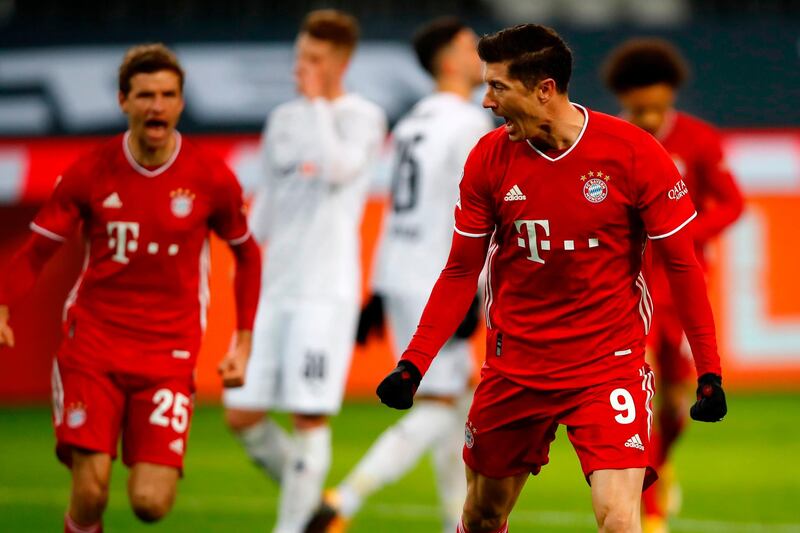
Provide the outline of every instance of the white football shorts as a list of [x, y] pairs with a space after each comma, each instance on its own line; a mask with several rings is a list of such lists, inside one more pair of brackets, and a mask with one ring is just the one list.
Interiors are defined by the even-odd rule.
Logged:
[[265, 301], [259, 305], [254, 327], [252, 352], [248, 365], [244, 387], [224, 390], [223, 400], [226, 407], [245, 410], [271, 410], [302, 414], [336, 414], [340, 410], [353, 351], [358, 312], [357, 303], [337, 300], [280, 300]]

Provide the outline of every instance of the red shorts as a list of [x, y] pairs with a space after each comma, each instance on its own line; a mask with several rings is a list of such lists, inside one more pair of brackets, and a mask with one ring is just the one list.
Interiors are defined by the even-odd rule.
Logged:
[[116, 459], [118, 438], [122, 432], [122, 458], [127, 467], [142, 461], [182, 469], [189, 427], [193, 409], [194, 380], [191, 375], [184, 377], [153, 377], [106, 371], [87, 365], [78, 366], [55, 362], [52, 378], [54, 421], [57, 443], [56, 452], [62, 462], [70, 467], [72, 447], [109, 454]]
[[678, 383], [691, 382], [695, 374], [695, 369], [692, 354], [676, 309], [669, 305], [657, 305], [653, 323], [647, 341], [648, 346], [652, 351], [652, 359], [661, 381], [668, 383]]
[[652, 424], [651, 400], [654, 393], [653, 372], [645, 365], [634, 375], [587, 388], [558, 391], [538, 391], [516, 384], [487, 366], [483, 368], [481, 381], [476, 390], [465, 430], [464, 461], [471, 469], [487, 477], [502, 478], [526, 472], [536, 475], [549, 460], [549, 448], [559, 424], [566, 425], [569, 438], [578, 455], [586, 480], [594, 470], [610, 469], [647, 468], [644, 486], [649, 486], [657, 477], [650, 458], [650, 435]]

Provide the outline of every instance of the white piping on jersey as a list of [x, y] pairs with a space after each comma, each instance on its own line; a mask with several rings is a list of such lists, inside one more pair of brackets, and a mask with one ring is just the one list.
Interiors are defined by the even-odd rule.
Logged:
[[174, 131], [176, 141], [174, 150], [171, 156], [164, 164], [153, 170], [149, 170], [138, 163], [133, 156], [130, 150], [128, 143], [130, 135], [130, 130], [127, 130], [123, 136], [122, 144], [125, 157], [134, 170], [146, 177], [155, 177], [166, 171], [176, 160], [181, 149], [182, 141], [182, 137], [178, 131]]
[[242, 244], [248, 240], [251, 235], [249, 229], [248, 229], [243, 236], [229, 240], [228, 239], [228, 244], [232, 246], [237, 246]]
[[60, 242], [65, 242], [66, 238], [62, 236], [48, 230], [36, 224], [34, 221], [29, 224], [29, 228], [33, 231], [43, 236], [55, 241]]
[[209, 240], [205, 239], [200, 253], [199, 262], [198, 300], [200, 305], [200, 319], [201, 331], [205, 332], [207, 325], [207, 312], [210, 300], [210, 290], [209, 281], [211, 265], [210, 260], [210, 247]]
[[85, 255], [82, 270], [65, 301], [62, 314], [62, 321], [66, 322], [69, 309], [75, 304], [79, 288], [82, 283], [84, 276], [89, 264], [91, 243], [87, 240], [85, 247]]
[[542, 157], [551, 162], [555, 162], [565, 157], [574, 150], [577, 145], [578, 145], [587, 129], [589, 120], [589, 115], [587, 109], [583, 106], [574, 102], [570, 102], [572, 105], [581, 110], [585, 118], [584, 123], [580, 132], [574, 143], [564, 152], [555, 158], [551, 158], [534, 146], [529, 139], [526, 139], [526, 143], [536, 152]]
[[639, 369], [639, 373], [642, 378], [642, 390], [646, 392], [646, 398], [645, 407], [647, 414], [648, 434], [648, 438], [650, 438], [653, 418], [653, 414], [651, 406], [651, 402], [655, 392], [653, 387], [654, 381], [654, 375], [651, 369], [645, 371], [645, 366]]
[[648, 239], [655, 240], [665, 238], [670, 236], [678, 232], [690, 222], [697, 216], [696, 210], [689, 218], [677, 227], [671, 231], [660, 235], [652, 236], [648, 235]]
[[487, 276], [484, 294], [485, 304], [485, 313], [486, 327], [492, 329], [492, 324], [490, 316], [491, 307], [493, 303], [492, 280], [492, 265], [494, 257], [499, 247], [496, 243], [493, 236], [492, 238], [486, 261], [486, 267]]
[[455, 226], [454, 227], [455, 232], [462, 236], [469, 237], [477, 238], [482, 237], [489, 235], [489, 233], [482, 233], [478, 234], [465, 232], [460, 230]]
[[51, 374], [51, 378], [52, 400], [55, 425], [59, 427], [63, 422], [64, 391], [60, 373], [56, 357], [54, 358]]
[[639, 311], [644, 325], [645, 335], [649, 334], [652, 322], [653, 309], [653, 305], [645, 279], [642, 272], [640, 272], [636, 281], [636, 286], [640, 289], [641, 295], [640, 294]]
[[617, 356], [621, 356], [628, 355], [632, 353], [632, 350], [630, 349], [627, 349], [623, 350], [619, 350], [614, 352], [614, 355]]

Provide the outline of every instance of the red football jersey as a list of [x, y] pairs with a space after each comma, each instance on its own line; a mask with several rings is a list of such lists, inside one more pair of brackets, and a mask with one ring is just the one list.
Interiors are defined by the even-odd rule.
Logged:
[[[682, 112], [674, 112], [668, 118], [664, 127], [656, 136], [672, 158], [689, 190], [698, 215], [692, 226], [692, 231], [697, 243], [696, 253], [702, 264], [705, 263], [703, 250], [704, 244], [737, 219], [742, 210], [743, 198], [725, 162], [719, 134], [712, 126], [701, 120]], [[671, 303], [671, 296], [665, 274], [659, 259], [655, 257], [654, 270], [652, 276], [653, 295], [657, 302]]]
[[133, 159], [125, 134], [116, 137], [77, 161], [62, 175], [52, 195], [31, 224], [34, 231], [56, 240], [66, 240], [83, 222], [82, 229], [87, 245], [85, 268], [66, 305], [65, 335], [76, 342], [64, 342], [60, 356], [81, 362], [95, 362], [99, 359], [114, 370], [158, 372], [174, 373], [192, 369], [198, 352], [208, 297], [207, 276], [209, 264], [208, 239], [210, 229], [232, 244], [243, 242], [249, 236], [240, 187], [235, 177], [220, 159], [207, 154], [178, 135], [174, 153], [166, 163], [155, 169], [144, 168]]
[[526, 386], [548, 389], [582, 387], [636, 371], [642, 366], [645, 338], [652, 316], [652, 304], [642, 272], [642, 255], [647, 237], [659, 240], [683, 229], [696, 215], [687, 187], [668, 154], [652, 136], [622, 120], [580, 107], [586, 118], [583, 129], [571, 149], [549, 156], [526, 142], [511, 142], [502, 126], [479, 141], [467, 160], [455, 215], [457, 233], [469, 236], [493, 235], [487, 258], [486, 310], [489, 344], [497, 349], [487, 353], [486, 364]]

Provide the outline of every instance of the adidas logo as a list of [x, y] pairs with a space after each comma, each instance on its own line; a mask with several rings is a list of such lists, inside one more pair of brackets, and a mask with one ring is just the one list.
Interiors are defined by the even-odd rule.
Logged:
[[168, 446], [170, 450], [179, 455], [183, 455], [184, 451], [184, 441], [181, 437], [170, 442]]
[[108, 196], [102, 203], [102, 207], [107, 208], [112, 208], [117, 209], [122, 207], [122, 203], [117, 193], [114, 192]]
[[520, 188], [515, 184], [507, 193], [504, 198], [505, 201], [515, 201], [526, 200], [526, 196], [522, 192]]
[[633, 436], [627, 440], [624, 447], [635, 448], [644, 451], [644, 447], [642, 442], [638, 433]]

